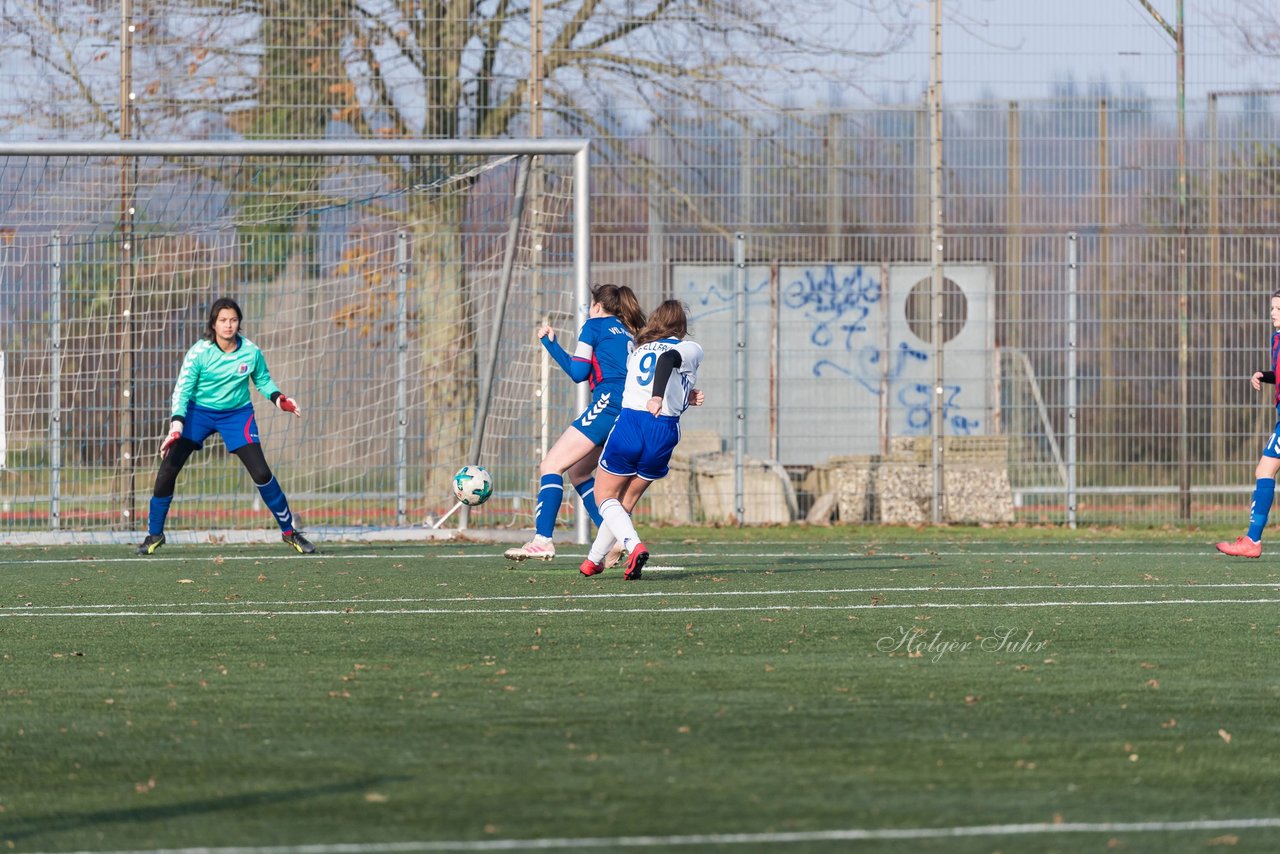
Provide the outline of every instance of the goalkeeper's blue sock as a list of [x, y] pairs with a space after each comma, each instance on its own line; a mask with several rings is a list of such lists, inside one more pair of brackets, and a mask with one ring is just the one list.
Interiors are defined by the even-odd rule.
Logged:
[[153, 496], [150, 500], [148, 516], [148, 535], [155, 536], [163, 534], [165, 523], [173, 497], [173, 495], [162, 497]]
[[541, 478], [535, 512], [535, 530], [540, 537], [553, 538], [555, 525], [563, 498], [563, 477], [559, 474], [544, 474]]
[[574, 486], [581, 499], [586, 510], [597, 530], [602, 526], [602, 518], [594, 494], [595, 478], [591, 477], [586, 480]]
[[293, 529], [293, 518], [286, 498], [274, 475], [266, 484], [259, 484], [257, 487], [264, 502], [274, 515], [283, 533], [290, 533]]
[[1250, 522], [1247, 536], [1255, 542], [1260, 542], [1268, 520], [1270, 510], [1273, 504], [1276, 482], [1274, 478], [1261, 478], [1256, 481], [1251, 507]]

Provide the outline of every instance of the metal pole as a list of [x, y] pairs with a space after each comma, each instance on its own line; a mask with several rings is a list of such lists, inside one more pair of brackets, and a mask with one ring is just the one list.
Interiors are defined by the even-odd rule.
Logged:
[[408, 465], [407, 442], [408, 407], [407, 398], [408, 372], [408, 271], [409, 267], [408, 232], [397, 232], [396, 330], [396, 371], [395, 408], [397, 415], [395, 447], [396, 491], [396, 526], [407, 525], [407, 477]]
[[1178, 253], [1178, 280], [1179, 402], [1180, 519], [1189, 520], [1191, 515], [1190, 403], [1189, 266], [1189, 227], [1186, 122], [1186, 92], [1184, 0], [1178, 0], [1176, 33], [1177, 67], [1177, 135], [1179, 222]]
[[62, 263], [62, 235], [55, 231], [52, 237], [52, 269], [50, 303], [50, 381], [49, 385], [50, 405], [49, 441], [50, 491], [50, 528], [57, 531], [60, 527], [60, 503], [62, 463], [61, 456], [62, 433], [61, 428], [61, 352], [62, 348], [61, 331]]
[[1178, 222], [1177, 253], [1178, 332], [1179, 514], [1183, 520], [1190, 519], [1191, 503], [1190, 418], [1189, 345], [1188, 196], [1186, 154], [1185, 43], [1184, 0], [1178, 0], [1176, 10], [1176, 23], [1172, 27], [1151, 4], [1150, 0], [1138, 0], [1174, 41], [1176, 57], [1177, 100]]
[[770, 339], [769, 404], [770, 409], [769, 428], [769, 459], [776, 461], [781, 459], [780, 440], [780, 416], [781, 352], [780, 307], [781, 281], [779, 260], [775, 259], [770, 263], [770, 320], [769, 324]]
[[[1219, 466], [1226, 462], [1225, 421], [1225, 388], [1222, 320], [1224, 316], [1222, 308], [1220, 173], [1218, 165], [1218, 92], [1209, 94], [1208, 109], [1208, 162], [1209, 166], [1208, 199], [1209, 238], [1208, 279], [1210, 291], [1209, 308], [1210, 358], [1211, 362], [1209, 387], [1212, 398], [1210, 408], [1210, 471], [1216, 474]], [[1210, 482], [1219, 482], [1215, 475]]]
[[942, 93], [942, 0], [933, 0], [933, 52], [929, 93], [931, 121], [930, 208], [931, 305], [932, 311], [931, 328], [934, 368], [934, 392], [932, 426], [932, 524], [941, 524], [944, 518], [944, 399], [943, 324], [945, 308], [943, 297], [943, 220]]
[[1077, 528], [1077, 438], [1079, 383], [1077, 360], [1078, 350], [1078, 235], [1073, 232], [1068, 234], [1067, 329], [1067, 411], [1066, 460], [1067, 520], [1070, 528]]
[[[578, 329], [587, 321], [590, 299], [590, 222], [589, 201], [590, 191], [589, 168], [589, 146], [585, 145], [574, 154], [574, 242], [574, 279]], [[588, 543], [588, 519], [585, 512], [579, 512], [576, 521], [576, 543], [584, 545]], [[578, 384], [575, 393], [578, 412], [585, 409], [589, 401], [589, 391], [586, 384]]]
[[1106, 99], [1100, 99], [1098, 107], [1098, 171], [1099, 179], [1097, 260], [1093, 268], [1097, 275], [1101, 346], [1099, 351], [1101, 416], [1096, 422], [1107, 439], [1097, 442], [1098, 459], [1111, 463], [1123, 460], [1123, 449], [1115, 437], [1120, 410], [1118, 402], [1117, 372], [1115, 367], [1118, 336], [1124, 334], [1118, 329], [1115, 316], [1118, 303], [1112, 292], [1112, 258], [1110, 216], [1111, 178], [1109, 117], [1110, 105]]
[[833, 111], [828, 117], [826, 135], [827, 219], [826, 256], [829, 261], [835, 262], [841, 260], [842, 253], [841, 246], [843, 232], [844, 204], [846, 196], [842, 186], [844, 160], [841, 133], [841, 115]]
[[501, 336], [514, 267], [519, 232], [528, 188], [531, 156], [520, 157], [517, 173], [516, 187], [511, 210], [498, 295], [491, 325], [488, 355], [482, 376], [470, 447], [467, 458], [468, 464], [479, 465], [492, 392], [492, 388], [500, 350]]
[[740, 526], [745, 523], [744, 471], [746, 436], [747, 331], [746, 326], [747, 275], [745, 234], [739, 233], [735, 235], [735, 270], [733, 318], [735, 348], [733, 368], [734, 444], [734, 502], [736, 523]]
[[[119, 454], [116, 464], [117, 486], [116, 491], [120, 509], [120, 526], [131, 531], [135, 526], [133, 474], [134, 470], [133, 373], [133, 333], [132, 302], [135, 274], [133, 233], [135, 216], [136, 158], [124, 157], [120, 164], [119, 260], [118, 295], [119, 353], [117, 431]], [[121, 31], [120, 134], [122, 141], [132, 137], [135, 94], [132, 90], [132, 53], [134, 26], [131, 22], [132, 4], [129, 0], [121, 0]]]
[[1016, 348], [1022, 347], [1023, 283], [1023, 210], [1020, 107], [1018, 102], [1011, 101], [1008, 108], [1007, 127], [1007, 168], [1008, 198], [1006, 203], [1009, 234], [1007, 248], [1007, 294], [1010, 322], [1005, 334], [1005, 346]]

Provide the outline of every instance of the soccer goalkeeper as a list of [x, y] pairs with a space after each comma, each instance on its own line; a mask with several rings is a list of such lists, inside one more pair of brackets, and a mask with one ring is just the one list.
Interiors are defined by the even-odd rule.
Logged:
[[250, 382], [280, 409], [301, 418], [301, 409], [272, 382], [262, 351], [239, 332], [243, 312], [233, 299], [223, 297], [212, 302], [204, 336], [186, 352], [172, 397], [170, 429], [159, 450], [161, 460], [149, 506], [147, 537], [137, 549], [138, 555], [151, 555], [165, 543], [164, 527], [179, 473], [192, 452], [202, 448], [204, 440], [215, 431], [220, 434], [228, 451], [240, 458], [280, 527], [283, 541], [301, 554], [315, 553], [315, 547], [294, 528], [294, 521], [287, 499], [267, 464], [260, 443], [248, 386]]

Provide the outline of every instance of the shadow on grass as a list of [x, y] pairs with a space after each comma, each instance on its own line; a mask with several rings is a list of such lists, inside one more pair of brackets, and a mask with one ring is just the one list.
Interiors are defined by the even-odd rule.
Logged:
[[63, 813], [20, 820], [14, 826], [0, 830], [0, 841], [16, 842], [45, 834], [93, 829], [105, 825], [125, 823], [145, 823], [164, 822], [200, 815], [306, 801], [310, 799], [362, 791], [373, 786], [410, 780], [409, 775], [371, 777], [322, 785], [303, 787], [276, 792], [254, 792], [194, 801], [143, 807], [101, 810], [87, 813]]
[[[934, 572], [958, 569], [951, 561], [925, 562], [922, 557], [907, 561], [900, 555], [886, 552], [874, 555], [820, 555], [772, 558], [757, 565], [745, 565], [731, 554], [718, 559], [713, 556], [698, 556], [697, 562], [708, 561], [702, 566], [685, 559], [666, 559], [684, 565], [676, 569], [664, 569], [666, 561], [659, 553], [651, 558], [651, 568], [644, 571], [643, 579], [692, 580], [732, 576], [764, 576], [797, 573], [855, 573], [896, 569], [916, 569]], [[567, 580], [582, 578], [578, 571], [561, 566], [530, 566], [523, 564], [513, 564], [505, 569], [531, 576], [559, 577]], [[581, 580], [585, 582], [605, 582], [615, 579], [620, 580], [625, 567], [619, 566], [605, 571], [603, 575]], [[725, 563], [717, 565], [713, 560], [721, 560]]]

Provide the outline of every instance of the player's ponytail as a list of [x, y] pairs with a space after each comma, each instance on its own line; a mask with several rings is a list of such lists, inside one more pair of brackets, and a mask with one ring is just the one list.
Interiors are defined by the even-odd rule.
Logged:
[[216, 300], [211, 305], [204, 333], [202, 337], [207, 340], [212, 341], [216, 340], [215, 324], [218, 316], [223, 309], [230, 309], [234, 311], [238, 321], [243, 322], [243, 313], [236, 301], [230, 298], [224, 297]]
[[649, 315], [646, 325], [636, 336], [635, 343], [638, 346], [665, 338], [683, 339], [688, 333], [687, 314], [684, 304], [678, 300], [667, 300], [662, 303]]
[[592, 302], [599, 304], [606, 313], [619, 318], [634, 336], [643, 328], [646, 319], [635, 293], [630, 287], [611, 284], [602, 284], [592, 288], [591, 294]]

